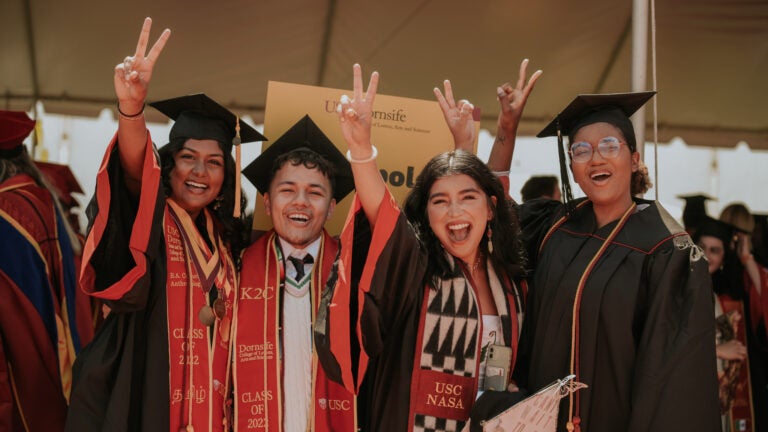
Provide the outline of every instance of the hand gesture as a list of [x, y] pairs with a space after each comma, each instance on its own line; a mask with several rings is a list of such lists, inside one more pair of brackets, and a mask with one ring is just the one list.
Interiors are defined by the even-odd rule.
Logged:
[[497, 88], [497, 97], [501, 106], [501, 110], [499, 114], [497, 128], [501, 131], [512, 133], [516, 132], [524, 108], [528, 98], [537, 81], [543, 72], [540, 69], [533, 73], [526, 85], [525, 80], [527, 73], [528, 59], [524, 59], [520, 66], [519, 76], [515, 87], [506, 83]]
[[170, 30], [166, 28], [146, 55], [146, 52], [152, 21], [148, 16], [144, 21], [134, 56], [127, 56], [124, 61], [115, 67], [114, 84], [117, 98], [122, 111], [129, 113], [138, 112], [143, 106], [154, 66], [170, 35]]
[[740, 232], [736, 234], [737, 238], [736, 245], [737, 253], [743, 265], [752, 258], [752, 254], [751, 235], [744, 233]]
[[353, 98], [349, 98], [346, 94], [342, 95], [337, 110], [343, 135], [348, 145], [351, 154], [354, 159], [365, 159], [370, 157], [373, 151], [371, 147], [371, 131], [372, 109], [377, 89], [379, 77], [378, 72], [373, 72], [371, 76], [367, 90], [364, 95], [361, 66], [356, 63], [353, 67]]
[[740, 342], [734, 339], [725, 342], [717, 345], [716, 350], [716, 354], [718, 358], [725, 360], [737, 361], [741, 361], [745, 359], [747, 355], [747, 350], [745, 346]]
[[475, 126], [472, 115], [474, 107], [470, 102], [464, 99], [455, 102], [450, 81], [445, 79], [444, 86], [445, 95], [441, 92], [439, 88], [435, 87], [434, 92], [447, 124], [454, 138], [455, 148], [472, 151], [475, 139]]

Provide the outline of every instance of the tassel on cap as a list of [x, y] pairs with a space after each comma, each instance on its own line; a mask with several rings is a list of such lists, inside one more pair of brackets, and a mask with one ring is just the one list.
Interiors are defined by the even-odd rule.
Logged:
[[233, 217], [235, 218], [239, 218], [241, 214], [241, 149], [240, 144], [241, 144], [239, 116], [236, 116], [235, 131], [235, 135], [232, 140], [232, 144], [235, 148], [236, 153], [235, 170], [235, 199]]

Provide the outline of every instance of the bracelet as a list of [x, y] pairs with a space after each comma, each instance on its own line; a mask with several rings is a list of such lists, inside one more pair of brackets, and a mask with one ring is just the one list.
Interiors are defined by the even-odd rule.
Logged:
[[141, 110], [137, 113], [132, 115], [126, 114], [120, 110], [119, 101], [117, 104], [117, 110], [120, 116], [128, 120], [134, 120], [136, 119], [144, 113], [144, 111], [146, 104], [143, 104]]
[[376, 147], [377, 146], [371, 145], [372, 149], [372, 153], [370, 157], [363, 159], [353, 159], [349, 150], [346, 152], [346, 156], [347, 160], [351, 163], [359, 163], [357, 164], [367, 163], [373, 161], [377, 158], [378, 154], [378, 151]]

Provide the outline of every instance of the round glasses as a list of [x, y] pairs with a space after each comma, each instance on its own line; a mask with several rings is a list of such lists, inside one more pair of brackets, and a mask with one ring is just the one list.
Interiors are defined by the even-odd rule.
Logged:
[[[611, 159], [616, 158], [619, 154], [621, 149], [622, 141], [615, 137], [610, 136], [600, 139], [596, 147], [599, 154], [605, 159]], [[593, 157], [593, 148], [591, 144], [587, 142], [582, 141], [571, 144], [569, 153], [573, 162], [578, 163], [584, 163], [590, 161]]]

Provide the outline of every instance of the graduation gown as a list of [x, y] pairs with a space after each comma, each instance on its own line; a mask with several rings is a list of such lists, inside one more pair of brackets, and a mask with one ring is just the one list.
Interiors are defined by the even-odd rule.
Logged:
[[748, 347], [752, 385], [753, 399], [756, 430], [763, 430], [760, 428], [768, 428], [768, 269], [758, 264], [762, 291], [759, 295], [753, 282], [745, 271], [744, 278], [748, 296], [748, 313], [750, 328], [747, 329]]
[[64, 220], [55, 207], [52, 195], [26, 174], [18, 174], [0, 184], [0, 278], [0, 431], [58, 431], [63, 430], [71, 384], [71, 367], [80, 344], [75, 315], [75, 273], [72, 248], [64, 226]]
[[[451, 256], [452, 273], [433, 284], [425, 283], [425, 272], [430, 258], [392, 196], [387, 194], [381, 204], [372, 233], [358, 199], [354, 203], [341, 237], [341, 252], [338, 265], [328, 284], [315, 325], [315, 336], [319, 357], [328, 376], [358, 393], [358, 425], [361, 431], [458, 431], [464, 426], [477, 393], [482, 323], [481, 314], [474, 290], [458, 263]], [[521, 300], [516, 288], [505, 275], [498, 276], [488, 263], [489, 283], [501, 321], [503, 343], [516, 349]]]
[[[283, 302], [285, 278], [284, 259], [279, 243], [279, 238], [274, 230], [270, 230], [245, 250], [242, 261], [241, 284], [235, 323], [234, 366], [237, 379], [234, 386], [235, 404], [235, 431], [262, 429], [279, 432], [284, 430], [284, 416], [290, 415], [291, 408], [283, 402], [284, 391], [283, 340], [282, 323], [292, 317], [283, 315]], [[308, 413], [310, 430], [318, 432], [347, 431], [356, 431], [356, 398], [341, 385], [327, 378], [317, 359], [313, 348], [312, 363], [312, 399]], [[316, 315], [322, 289], [329, 276], [338, 251], [338, 241], [323, 231], [317, 259], [311, 273], [309, 293], [312, 310], [312, 320]]]
[[[712, 290], [703, 253], [694, 245], [689, 237], [658, 203], [636, 199], [638, 206], [587, 275], [579, 310], [578, 369], [577, 380], [590, 386], [576, 393], [579, 399], [575, 415], [581, 418], [581, 430], [592, 432], [637, 431], [719, 431]], [[530, 287], [516, 379], [532, 391], [568, 374], [570, 367], [572, 321], [576, 288], [595, 254], [617, 225], [618, 220], [597, 229], [591, 202], [581, 201], [570, 219], [560, 218], [554, 226], [523, 225], [526, 237], [542, 243], [534, 279]], [[570, 403], [566, 398], [561, 402], [559, 430], [564, 430]], [[543, 205], [537, 200], [522, 205]]]
[[[187, 380], [188, 372], [220, 368], [199, 349], [218, 342], [219, 319], [213, 331], [200, 327], [197, 313], [202, 292], [199, 288], [199, 273], [194, 271], [181, 245], [178, 230], [169, 227], [167, 203], [161, 183], [159, 161], [148, 133], [143, 162], [142, 188], [138, 199], [132, 197], [125, 186], [117, 149], [117, 137], [113, 138], [98, 173], [96, 193], [88, 209], [91, 226], [85, 245], [81, 278], [82, 289], [105, 302], [112, 310], [92, 341], [78, 357], [74, 371], [74, 383], [66, 431], [91, 431], [176, 431], [187, 422], [187, 404], [194, 399], [196, 409], [208, 411], [210, 399], [217, 396], [208, 382], [195, 382], [192, 389], [173, 383], [172, 367], [181, 369], [182, 379]], [[211, 425], [197, 425], [196, 430], [221, 430], [223, 413], [213, 406]], [[182, 323], [171, 324], [169, 307], [181, 312]], [[169, 306], [170, 293], [181, 293], [182, 299]], [[184, 406], [178, 417], [171, 418], [172, 406]], [[196, 276], [193, 290], [189, 289], [187, 271]], [[182, 297], [191, 291], [194, 297], [194, 305]], [[174, 271], [169, 271], [169, 265], [182, 266]], [[226, 348], [223, 363], [226, 368]], [[182, 314], [189, 309], [187, 317]]]

